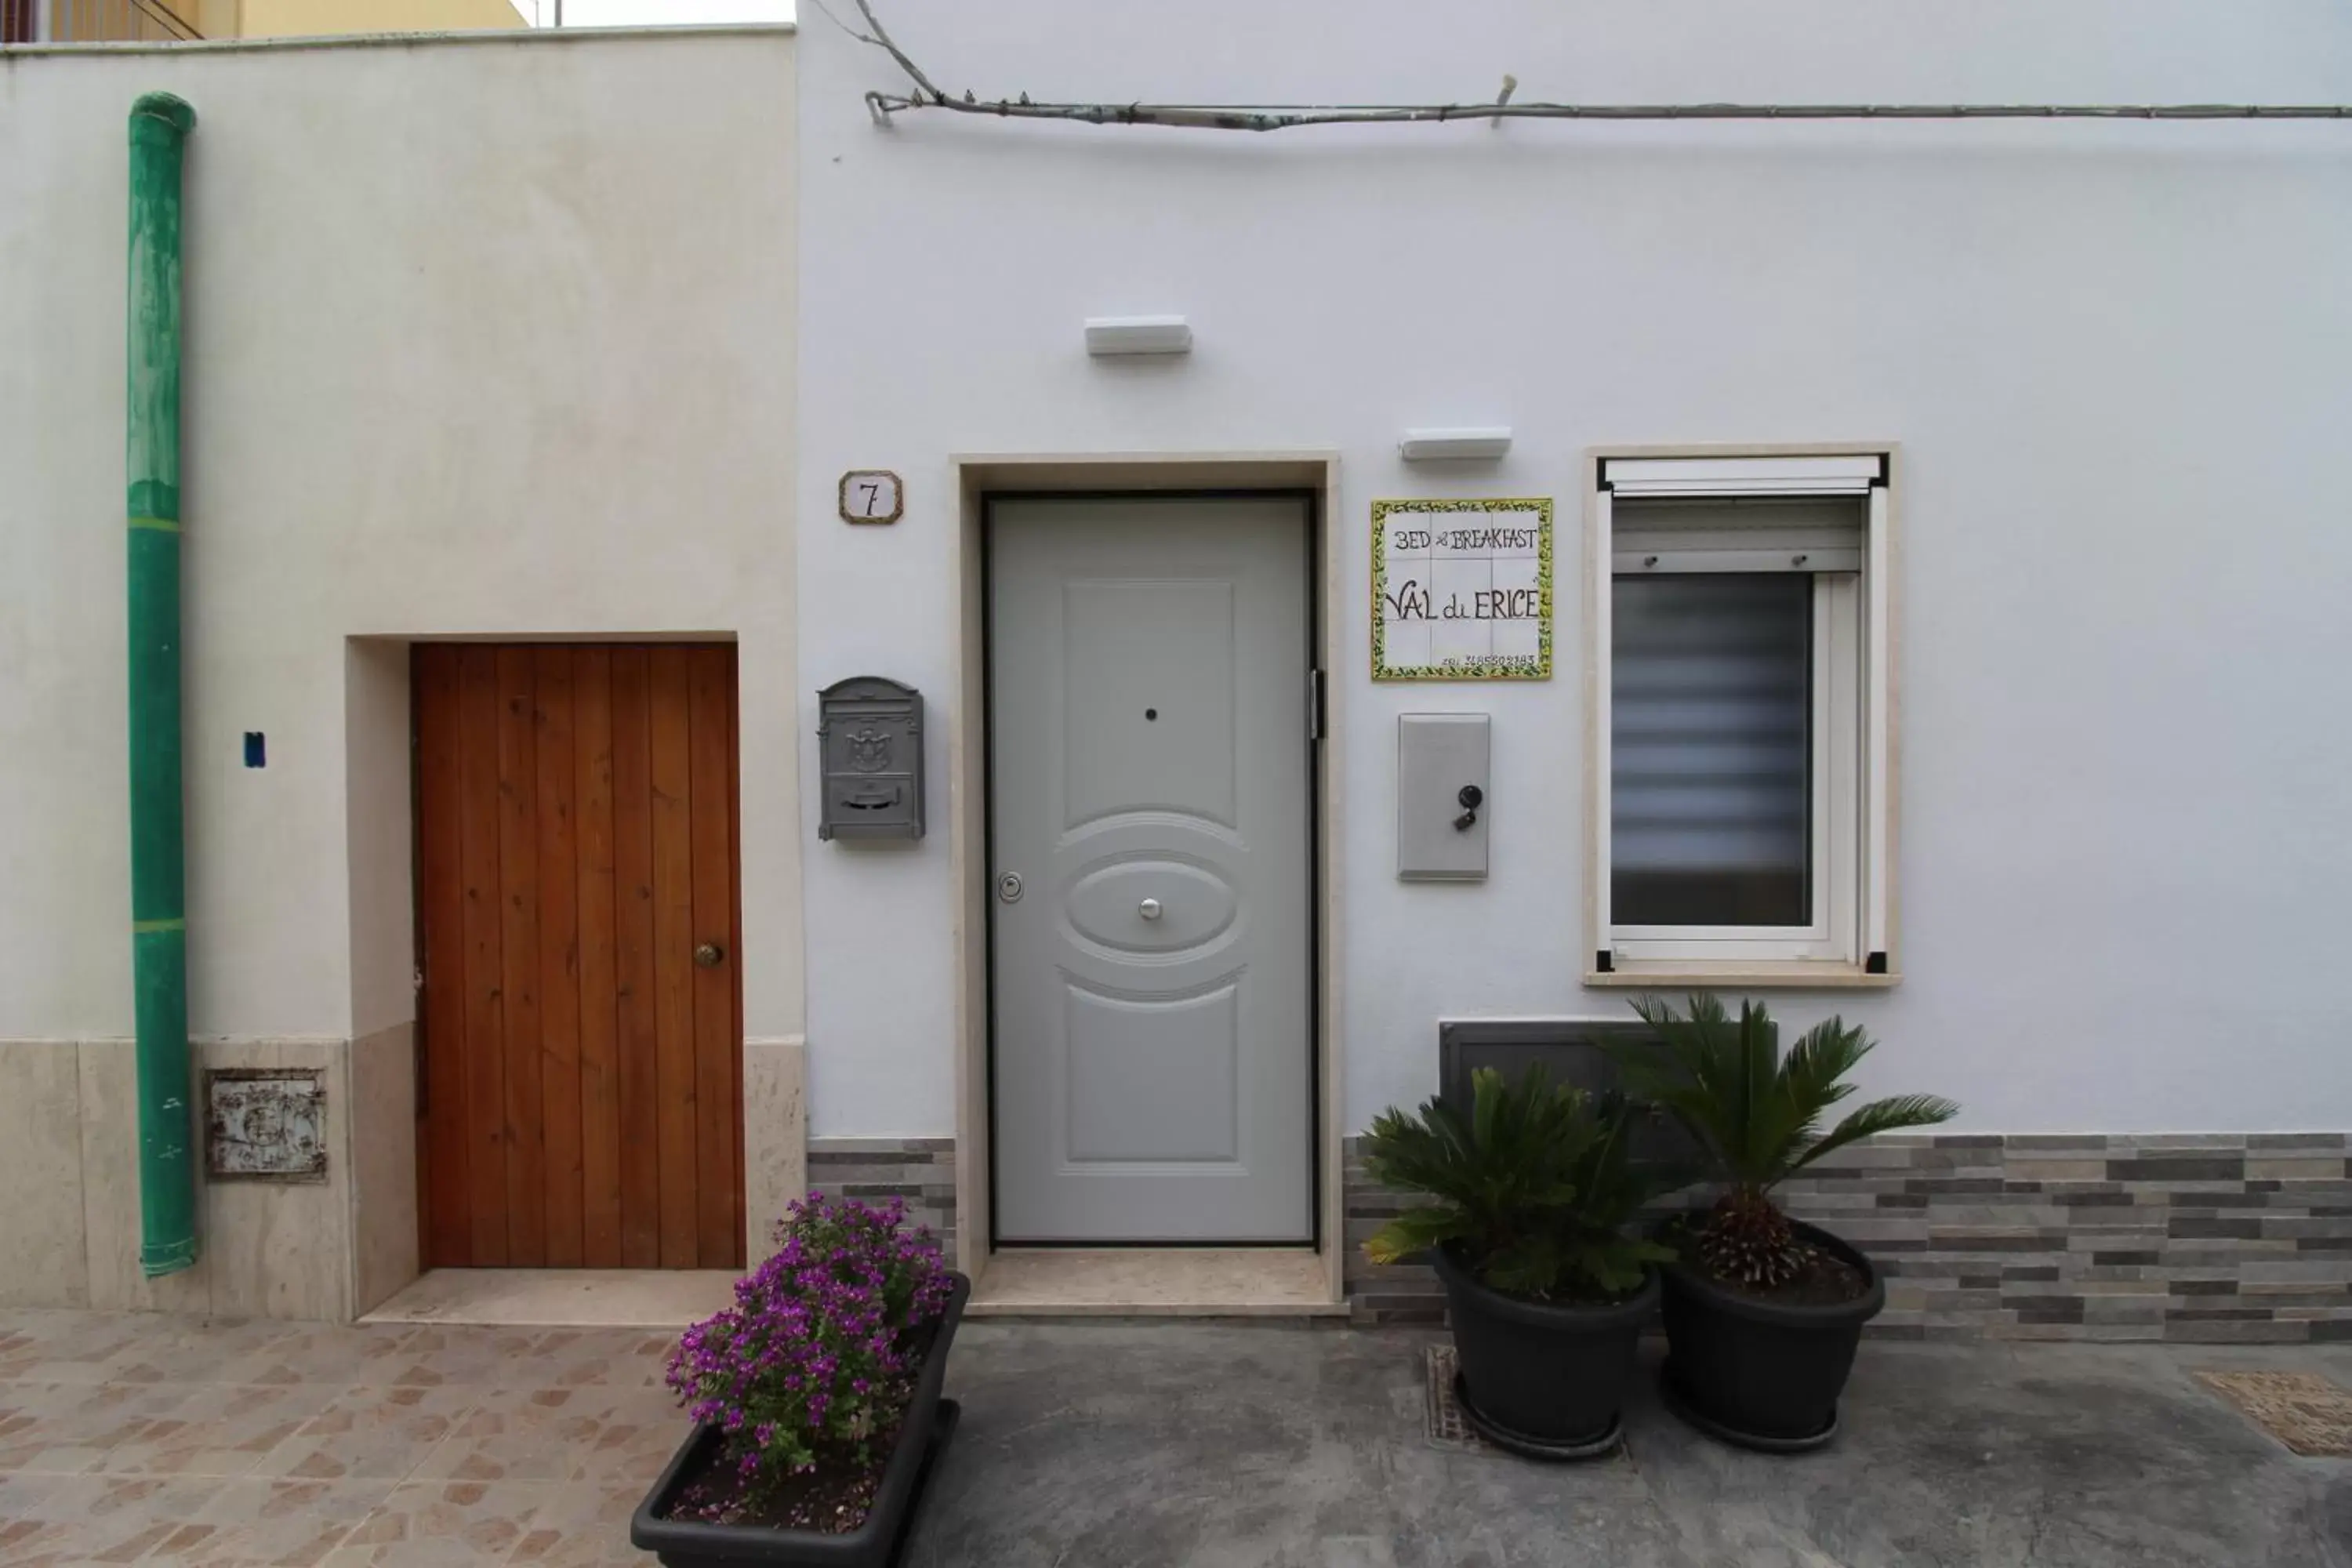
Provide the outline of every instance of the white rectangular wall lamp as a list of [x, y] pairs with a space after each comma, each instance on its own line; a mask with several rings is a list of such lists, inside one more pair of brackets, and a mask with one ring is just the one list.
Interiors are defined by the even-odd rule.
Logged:
[[1188, 353], [1192, 346], [1192, 333], [1186, 318], [1181, 315], [1089, 318], [1084, 323], [1087, 352], [1094, 356]]
[[1507, 426], [1441, 429], [1408, 429], [1400, 444], [1400, 454], [1405, 461], [1483, 459], [1499, 458], [1508, 453], [1513, 435]]

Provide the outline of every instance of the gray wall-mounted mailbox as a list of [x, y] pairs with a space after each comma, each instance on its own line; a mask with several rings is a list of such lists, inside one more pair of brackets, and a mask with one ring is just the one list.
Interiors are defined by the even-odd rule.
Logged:
[[820, 838], [920, 838], [925, 833], [923, 778], [922, 698], [917, 689], [883, 677], [845, 679], [819, 691], [821, 775]]
[[1398, 875], [1405, 879], [1474, 880], [1486, 879], [1488, 870], [1489, 721], [1486, 714], [1410, 713], [1399, 715], [1398, 791]]

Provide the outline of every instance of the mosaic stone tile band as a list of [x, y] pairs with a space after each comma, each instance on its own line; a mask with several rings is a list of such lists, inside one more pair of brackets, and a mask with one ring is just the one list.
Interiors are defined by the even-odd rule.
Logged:
[[[1790, 1212], [1843, 1236], [1872, 1257], [1887, 1279], [1887, 1307], [1868, 1331], [1878, 1337], [2294, 1343], [2352, 1340], [2352, 1180], [2343, 1132], [2216, 1135], [1895, 1135], [1840, 1152], [1782, 1189]], [[1362, 1260], [1360, 1243], [1406, 1201], [1369, 1183], [1351, 1138], [1346, 1165], [1347, 1288], [1358, 1323], [1442, 1321], [1443, 1296], [1426, 1268], [1377, 1268]]]
[[807, 1173], [811, 1190], [831, 1196], [855, 1198], [877, 1203], [895, 1195], [904, 1200], [912, 1222], [930, 1228], [941, 1240], [950, 1265], [956, 1261], [954, 1160], [952, 1138], [878, 1139], [813, 1138], [807, 1143]]
[[[1881, 1337], [1931, 1340], [2007, 1339], [2292, 1343], [2352, 1340], [2352, 1177], [2344, 1132], [2156, 1135], [1892, 1135], [1840, 1152], [1782, 1189], [1791, 1213], [1837, 1232], [1870, 1255], [1887, 1279], [1887, 1307], [1867, 1331]], [[905, 1199], [912, 1216], [954, 1244], [953, 1140], [812, 1139], [808, 1154], [811, 1186], [830, 1195]], [[1347, 1140], [1345, 1190], [1346, 1288], [1357, 1324], [1443, 1322], [1444, 1295], [1426, 1267], [1374, 1267], [1361, 1257], [1361, 1242], [1409, 1201], [1369, 1182], [1355, 1139]]]

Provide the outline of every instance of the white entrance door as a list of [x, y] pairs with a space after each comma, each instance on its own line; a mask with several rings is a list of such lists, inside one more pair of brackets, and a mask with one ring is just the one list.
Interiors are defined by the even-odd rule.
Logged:
[[1288, 498], [1138, 497], [1000, 500], [991, 504], [991, 849], [996, 1234], [1003, 1243], [1310, 1240], [1312, 1081], [1308, 530], [1305, 502]]

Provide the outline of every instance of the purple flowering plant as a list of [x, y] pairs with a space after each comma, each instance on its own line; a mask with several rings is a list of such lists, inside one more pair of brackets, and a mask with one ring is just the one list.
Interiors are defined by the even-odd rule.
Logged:
[[927, 1228], [903, 1229], [904, 1204], [895, 1196], [882, 1208], [814, 1194], [793, 1204], [774, 1230], [779, 1251], [735, 1285], [736, 1305], [687, 1330], [667, 1365], [667, 1382], [694, 1419], [724, 1432], [723, 1467], [730, 1463], [746, 1492], [771, 1489], [829, 1458], [872, 1464], [877, 1445], [896, 1433], [928, 1340], [919, 1331], [939, 1317], [954, 1289], [938, 1244]]

